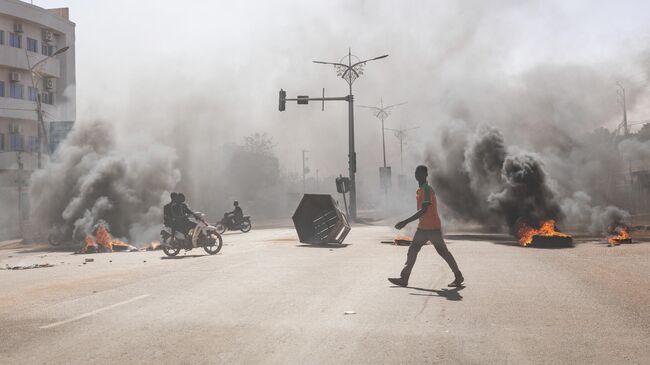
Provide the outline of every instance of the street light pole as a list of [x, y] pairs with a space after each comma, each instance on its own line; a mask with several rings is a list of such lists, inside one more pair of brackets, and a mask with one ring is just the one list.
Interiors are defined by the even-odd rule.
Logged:
[[394, 107], [406, 104], [408, 102], [404, 102], [387, 106], [384, 107], [383, 102], [383, 98], [380, 98], [380, 107], [372, 106], [368, 106], [360, 105], [357, 107], [372, 109], [373, 113], [376, 118], [380, 119], [381, 123], [382, 137], [383, 162], [383, 167], [387, 167], [386, 159], [385, 136], [385, 129], [384, 125], [385, 121], [391, 113], [390, 109], [394, 108]]
[[389, 130], [394, 132], [395, 137], [399, 140], [400, 144], [400, 155], [401, 165], [400, 163], [401, 171], [402, 176], [404, 172], [403, 165], [403, 146], [404, 146], [408, 131], [413, 130], [419, 128], [419, 126], [415, 126], [417, 127], [407, 128], [402, 128], [396, 129], [386, 128], [386, 130]]
[[42, 63], [55, 56], [64, 53], [70, 48], [66, 46], [54, 52], [51, 56], [45, 57], [32, 66], [30, 64], [29, 55], [25, 49], [27, 62], [30, 73], [32, 88], [33, 92], [36, 92], [37, 114], [37, 143], [38, 147], [37, 152], [37, 165], [38, 169], [42, 169], [42, 147], [43, 135], [49, 149], [49, 144], [44, 123], [42, 105], [41, 94], [37, 92], [36, 83], [34, 76], [36, 67]]
[[[355, 175], [356, 171], [356, 158], [354, 132], [354, 99], [352, 91], [352, 85], [357, 78], [363, 74], [363, 67], [370, 61], [382, 59], [388, 57], [388, 55], [384, 55], [365, 60], [359, 60], [358, 57], [354, 56], [358, 61], [352, 64], [352, 56], [350, 48], [348, 54], [338, 62], [312, 61], [315, 63], [333, 65], [337, 72], [337, 76], [341, 77], [348, 83], [349, 87], [348, 104], [349, 102], [349, 123], [348, 127], [349, 131], [349, 167], [350, 189], [350, 215], [352, 220], [356, 220], [357, 216], [356, 183]], [[347, 57], [347, 64], [343, 63], [346, 57]]]

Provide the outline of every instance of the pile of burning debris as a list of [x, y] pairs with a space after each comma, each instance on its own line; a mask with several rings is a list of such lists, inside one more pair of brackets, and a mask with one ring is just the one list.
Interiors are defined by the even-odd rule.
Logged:
[[92, 235], [88, 235], [84, 240], [82, 248], [75, 253], [82, 254], [107, 252], [124, 251], [128, 252], [141, 251], [148, 251], [160, 249], [160, 241], [153, 241], [145, 247], [140, 249], [125, 242], [118, 239], [113, 238], [109, 231], [108, 226], [105, 222], [100, 221], [93, 230]]
[[608, 228], [608, 237], [607, 242], [612, 246], [618, 245], [622, 243], [632, 243], [631, 235], [630, 237], [629, 232], [629, 228], [624, 224], [618, 223], [620, 224], [613, 225]]
[[573, 242], [572, 236], [561, 232], [557, 231], [555, 220], [550, 219], [542, 222], [539, 226], [539, 228], [535, 228], [523, 223], [520, 224], [517, 230], [518, 241], [520, 245], [525, 247], [530, 245], [542, 247], [543, 246], [571, 246]]

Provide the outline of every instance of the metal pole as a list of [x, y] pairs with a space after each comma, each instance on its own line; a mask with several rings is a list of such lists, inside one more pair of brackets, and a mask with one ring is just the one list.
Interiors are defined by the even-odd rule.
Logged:
[[384, 120], [384, 115], [382, 114], [381, 118], [382, 136], [383, 157], [383, 167], [386, 167], [386, 158], [385, 139]]
[[22, 177], [22, 173], [24, 166], [23, 166], [21, 153], [19, 150], [17, 153], [18, 175], [17, 179], [18, 187], [18, 220], [20, 235], [22, 239], [24, 235], [23, 214], [22, 192], [23, 182]]
[[[42, 130], [44, 127], [41, 99], [41, 96], [39, 92], [37, 92], [37, 103], [38, 125], [37, 142], [38, 146], [37, 159], [37, 164], [38, 170], [42, 168]], [[33, 90], [37, 90], [34, 87]]]
[[626, 97], [625, 88], [622, 88], [623, 92], [623, 109], [624, 113], [623, 117], [624, 117], [623, 123], [624, 123], [625, 136], [629, 135], [628, 134], [627, 111], [626, 113]]
[[302, 150], [302, 177], [303, 189], [303, 193], [307, 192], [306, 191], [306, 178], [305, 173], [306, 175], [305, 164], [305, 156], [306, 150]]
[[[357, 217], [356, 181], [355, 177], [356, 167], [356, 158], [354, 134], [354, 104], [352, 90], [352, 82], [349, 82], [349, 154], [350, 196], [350, 215], [353, 221], [355, 221]], [[351, 50], [349, 50], [349, 56], [348, 58], [350, 70], [351, 70]]]
[[401, 169], [401, 174], [402, 176], [404, 172], [403, 171], [403, 138], [400, 138], [400, 157], [401, 161], [400, 165]]

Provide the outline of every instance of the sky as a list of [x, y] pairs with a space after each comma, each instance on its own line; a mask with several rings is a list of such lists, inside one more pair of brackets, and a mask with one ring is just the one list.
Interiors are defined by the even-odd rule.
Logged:
[[[277, 110], [278, 89], [284, 88], [290, 98], [298, 94], [319, 96], [323, 87], [329, 97], [347, 95], [347, 84], [328, 66], [313, 64], [312, 60], [339, 61], [351, 47], [352, 53], [363, 59], [389, 53], [389, 58], [367, 64], [364, 75], [353, 84], [356, 103], [375, 106], [382, 97], [386, 104], [409, 102], [389, 116], [387, 128], [421, 126], [407, 144], [407, 167], [417, 162], [429, 133], [441, 122], [447, 95], [463, 93], [463, 88], [480, 89], [489, 84], [516, 83], [519, 76], [541, 65], [576, 65], [612, 69], [611, 104], [616, 105], [616, 77], [624, 76], [631, 90], [643, 90], [644, 94], [631, 96], [630, 120], [650, 119], [650, 97], [646, 90], [648, 62], [631, 61], [647, 50], [650, 33], [650, 3], [643, 1], [399, 1], [161, 1], [37, 0], [32, 3], [46, 8], [69, 7], [71, 19], [76, 25], [77, 87], [78, 120], [104, 119], [115, 122], [118, 129], [126, 133], [140, 124], [147, 129], [172, 116], [186, 128], [204, 128], [219, 143], [240, 142], [242, 137], [253, 132], [265, 132], [273, 137], [283, 170], [297, 173], [301, 167], [301, 150], [307, 148], [311, 170], [320, 169], [322, 177], [347, 172], [347, 104], [340, 102], [328, 103], [322, 113], [319, 104], [307, 106], [288, 104], [285, 113]], [[381, 163], [381, 132], [378, 121], [366, 110], [357, 108], [355, 120], [360, 164], [367, 167], [365, 172], [370, 177]], [[386, 138], [389, 164], [398, 165], [400, 144], [390, 133]], [[595, 122], [612, 129], [619, 121], [611, 118]], [[170, 124], [161, 122], [161, 129]]]

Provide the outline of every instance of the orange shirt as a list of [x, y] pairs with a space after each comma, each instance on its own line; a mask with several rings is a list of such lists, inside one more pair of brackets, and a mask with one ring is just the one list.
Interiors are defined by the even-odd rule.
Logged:
[[424, 202], [430, 202], [430, 206], [426, 213], [419, 219], [418, 229], [431, 230], [441, 230], [441, 222], [437, 210], [437, 201], [433, 189], [426, 183], [416, 190], [417, 207], [418, 211], [421, 209]]

